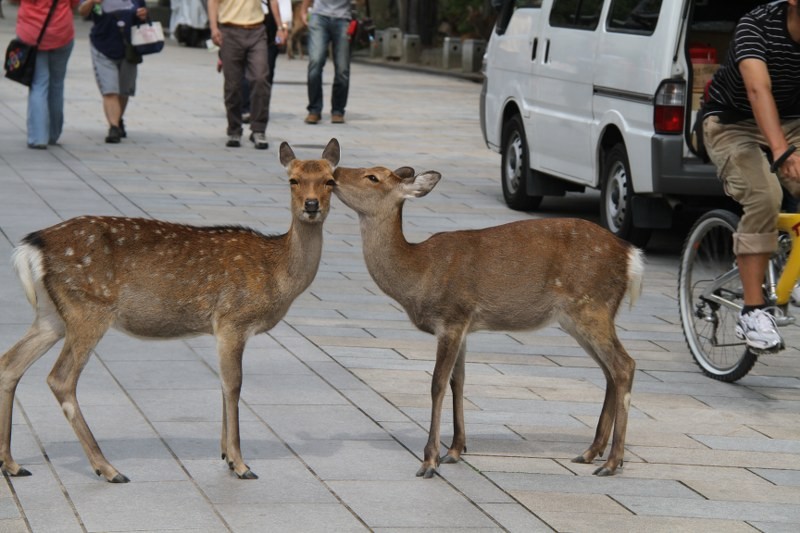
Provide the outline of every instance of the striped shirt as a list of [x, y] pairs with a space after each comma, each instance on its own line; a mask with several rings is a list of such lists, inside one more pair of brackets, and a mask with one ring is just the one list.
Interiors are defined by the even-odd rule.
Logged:
[[791, 7], [784, 0], [759, 6], [742, 17], [736, 27], [732, 42], [724, 62], [714, 76], [709, 91], [710, 100], [706, 105], [706, 115], [719, 115], [723, 123], [753, 118], [753, 112], [738, 64], [741, 60], [753, 58], [766, 63], [772, 83], [772, 92], [780, 117], [784, 119], [800, 118], [800, 45], [791, 38], [787, 26], [787, 9]]

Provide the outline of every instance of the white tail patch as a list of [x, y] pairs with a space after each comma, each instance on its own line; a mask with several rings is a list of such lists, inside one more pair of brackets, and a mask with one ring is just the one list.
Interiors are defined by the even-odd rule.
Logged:
[[28, 244], [22, 244], [15, 248], [12, 257], [12, 263], [23, 287], [27, 299], [31, 305], [35, 308], [37, 307], [36, 284], [40, 283], [44, 273], [42, 265], [42, 255], [39, 249], [32, 245]]
[[630, 308], [632, 308], [640, 296], [643, 288], [644, 272], [644, 254], [639, 248], [631, 247], [629, 252], [628, 275], [628, 293]]

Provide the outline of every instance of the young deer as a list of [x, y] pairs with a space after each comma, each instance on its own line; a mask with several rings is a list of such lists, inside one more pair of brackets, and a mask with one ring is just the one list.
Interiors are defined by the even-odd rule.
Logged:
[[[623, 298], [628, 292], [632, 306], [640, 292], [644, 270], [642, 252], [593, 223], [575, 219], [555, 219], [522, 221], [484, 229], [438, 233], [421, 243], [407, 243], [402, 230], [402, 209], [405, 199], [424, 196], [439, 182], [440, 174], [431, 170], [414, 176], [414, 169], [405, 167], [392, 171], [381, 167], [356, 169], [339, 167], [335, 170], [336, 196], [359, 215], [365, 261], [372, 278], [385, 293], [401, 304], [416, 327], [437, 337], [438, 345], [431, 389], [432, 409], [429, 436], [417, 476], [432, 477], [440, 462], [455, 463], [466, 450], [463, 398], [467, 333], [479, 330], [531, 330], [556, 321], [581, 345], [603, 370], [607, 383], [604, 403], [592, 445], [573, 462], [590, 463], [604, 452], [613, 426], [615, 435], [608, 460], [593, 473], [603, 476], [612, 475], [623, 462], [624, 444], [635, 364], [616, 336], [614, 319]], [[452, 389], [454, 429], [453, 441], [444, 458], [439, 456], [441, 410], [448, 380]]]
[[66, 341], [47, 381], [97, 474], [116, 484], [129, 480], [106, 460], [81, 412], [76, 395], [77, 382], [92, 350], [110, 327], [138, 337], [167, 339], [207, 334], [216, 336], [223, 396], [221, 456], [240, 479], [257, 478], [241, 458], [238, 405], [242, 380], [242, 357], [247, 338], [270, 329], [283, 318], [294, 299], [310, 285], [317, 272], [322, 250], [322, 225], [329, 211], [334, 169], [341, 158], [338, 140], [331, 139], [319, 160], [297, 160], [287, 142], [280, 146], [280, 160], [287, 170], [291, 191], [291, 226], [285, 235], [265, 236], [249, 228], [229, 226], [199, 227], [145, 219], [110, 217], [79, 217], [27, 235], [14, 252], [14, 263], [27, 297], [35, 310], [35, 320], [27, 332], [0, 360], [0, 458], [2, 470], [12, 476], [31, 475], [11, 457], [12, 412], [15, 390], [24, 372], [62, 337]]

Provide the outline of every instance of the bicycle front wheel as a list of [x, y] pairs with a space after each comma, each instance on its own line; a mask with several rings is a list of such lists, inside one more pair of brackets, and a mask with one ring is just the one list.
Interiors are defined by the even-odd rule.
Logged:
[[743, 291], [733, 251], [733, 236], [738, 224], [738, 217], [729, 211], [715, 210], [705, 214], [695, 223], [684, 244], [680, 261], [678, 287], [678, 296], [682, 329], [690, 351], [695, 361], [707, 376], [721, 381], [733, 382], [745, 376], [753, 367], [758, 357], [735, 335], [735, 328], [743, 301]]

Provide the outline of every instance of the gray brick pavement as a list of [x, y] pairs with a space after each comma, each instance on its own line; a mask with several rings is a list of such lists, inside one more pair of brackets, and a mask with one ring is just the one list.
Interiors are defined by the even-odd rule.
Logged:
[[[715, 383], [699, 374], [683, 343], [676, 308], [676, 256], [681, 234], [658, 234], [649, 248], [645, 293], [633, 311], [624, 307], [618, 320], [620, 336], [637, 361], [624, 471], [612, 478], [593, 478], [593, 466], [569, 462], [591, 441], [603, 396], [603, 375], [571, 339], [554, 326], [537, 332], [488, 332], [471, 335], [465, 400], [469, 452], [459, 465], [442, 465], [439, 477], [427, 481], [414, 477], [427, 435], [434, 339], [413, 329], [400, 308], [377, 289], [364, 268], [357, 220], [339, 201], [333, 202], [319, 276], [277, 327], [247, 344], [241, 417], [243, 452], [258, 481], [235, 480], [218, 456], [221, 412], [214, 341], [210, 337], [150, 343], [112, 332], [101, 342], [81, 378], [79, 393], [84, 412], [107, 457], [133, 481], [115, 486], [97, 479], [45, 382], [57, 350], [35, 363], [18, 387], [12, 446], [15, 456], [34, 476], [0, 481], [0, 531], [766, 531], [796, 531], [800, 524], [800, 359], [797, 327], [787, 331], [788, 351], [765, 358], [737, 386]], [[498, 178], [499, 157], [483, 146], [477, 120], [479, 85], [458, 79], [354, 63], [347, 125], [305, 125], [305, 61], [279, 58], [266, 151], [226, 148], [222, 85], [213, 54], [169, 43], [163, 54], [146, 58], [125, 120], [130, 137], [116, 147], [104, 144], [105, 125], [88, 53], [88, 23], [76, 19], [78, 36], [67, 79], [66, 127], [61, 146], [42, 151], [25, 149], [25, 92], [21, 87], [0, 79], [0, 257], [8, 258], [15, 243], [26, 233], [81, 213], [142, 216], [204, 224], [247, 224], [270, 234], [288, 228], [288, 186], [277, 156], [278, 143], [286, 139], [300, 157], [317, 157], [332, 135], [341, 140], [343, 165], [435, 168], [445, 176], [433, 194], [406, 204], [406, 231], [412, 241], [442, 230], [480, 227], [534, 216], [595, 216], [596, 193], [544, 201], [540, 215], [513, 212], [503, 205]], [[10, 346], [30, 324], [31, 312], [7, 260], [0, 270], [0, 351]], [[0, 43], [11, 38], [16, 10], [6, 6], [6, 20], [0, 20]], [[444, 410], [443, 440], [449, 440], [451, 412]]]

